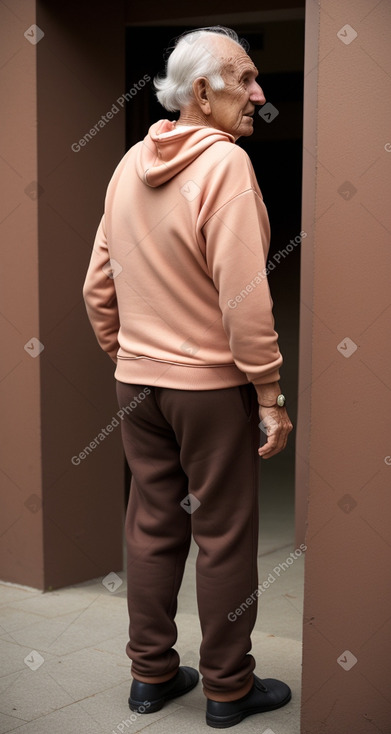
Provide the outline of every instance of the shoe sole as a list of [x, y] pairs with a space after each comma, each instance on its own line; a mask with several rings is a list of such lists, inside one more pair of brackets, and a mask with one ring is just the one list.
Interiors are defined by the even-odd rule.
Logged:
[[287, 704], [291, 699], [291, 692], [283, 701], [275, 705], [254, 707], [247, 710], [239, 711], [235, 714], [219, 717], [206, 714], [206, 722], [210, 727], [223, 729], [239, 724], [242, 720], [248, 716], [277, 709]]
[[[160, 710], [164, 706], [166, 702], [182, 696], [189, 692], [194, 688], [195, 688], [198, 682], [198, 678], [197, 681], [188, 685], [187, 687], [179, 692], [175, 692], [169, 693], [162, 698], [155, 700], [152, 702], [146, 702], [150, 704], [147, 709], [145, 701], [136, 701], [130, 698], [130, 696], [128, 700], [129, 708], [133, 711], [142, 715], [150, 713], [154, 713]], [[139, 711], [140, 708], [146, 709], [142, 711]]]

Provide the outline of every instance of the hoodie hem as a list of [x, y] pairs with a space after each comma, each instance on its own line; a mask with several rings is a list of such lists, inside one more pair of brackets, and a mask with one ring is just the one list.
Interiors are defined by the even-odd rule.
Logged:
[[254, 386], [279, 381], [280, 377], [278, 368], [257, 378], [256, 383], [248, 379], [245, 373], [238, 369], [235, 364], [219, 365], [201, 365], [195, 366], [178, 364], [146, 358], [125, 358], [118, 357], [116, 369], [114, 375], [115, 379], [121, 382], [129, 384], [139, 384], [176, 389], [191, 390], [211, 390], [228, 388], [246, 384], [252, 382]]
[[207, 390], [227, 388], [249, 383], [246, 375], [237, 368], [234, 364], [218, 366], [195, 366], [179, 365], [146, 358], [128, 359], [123, 360], [119, 357], [117, 361], [117, 367], [114, 374], [116, 380], [130, 384], [141, 384], [187, 390]]

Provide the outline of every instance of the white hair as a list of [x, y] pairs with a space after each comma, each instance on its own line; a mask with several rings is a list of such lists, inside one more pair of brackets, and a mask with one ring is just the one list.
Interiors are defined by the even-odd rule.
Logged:
[[168, 58], [166, 66], [166, 75], [161, 77], [155, 77], [154, 84], [159, 103], [168, 111], [177, 111], [189, 104], [194, 97], [192, 87], [194, 80], [200, 77], [206, 77], [214, 91], [222, 90], [225, 85], [221, 75], [222, 60], [214, 56], [215, 46], [213, 42], [217, 36], [223, 36], [229, 38], [247, 52], [246, 42], [239, 39], [237, 33], [231, 29], [220, 26], [213, 26], [186, 33], [178, 38], [174, 49]]

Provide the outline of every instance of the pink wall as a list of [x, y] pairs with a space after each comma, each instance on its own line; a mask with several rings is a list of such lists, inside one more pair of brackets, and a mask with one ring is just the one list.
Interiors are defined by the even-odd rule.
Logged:
[[390, 411], [391, 367], [390, 312], [391, 221], [390, 198], [391, 136], [390, 60], [391, 4], [321, 0], [319, 13], [314, 2], [307, 2], [306, 90], [303, 217], [303, 227], [309, 234], [302, 249], [302, 298], [300, 402], [298, 433], [297, 490], [303, 495], [308, 491], [307, 545], [305, 579], [302, 734], [330, 734], [390, 732], [391, 713], [390, 680], [391, 598], [389, 571], [391, 563], [390, 520], [391, 450]]

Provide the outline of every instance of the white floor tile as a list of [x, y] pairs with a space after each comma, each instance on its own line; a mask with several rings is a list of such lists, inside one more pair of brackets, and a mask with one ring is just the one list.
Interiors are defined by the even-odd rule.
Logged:
[[92, 648], [88, 648], [59, 657], [59, 659], [48, 664], [47, 670], [70, 697], [73, 701], [77, 701], [118, 684], [129, 680], [129, 664], [125, 655], [122, 664], [116, 656]]
[[11, 633], [40, 621], [42, 618], [38, 615], [25, 611], [23, 608], [10, 605], [2, 605], [0, 608], [0, 636], [4, 636], [5, 633]]
[[42, 592], [28, 587], [21, 587], [16, 585], [12, 585], [5, 583], [0, 582], [0, 607], [3, 605], [7, 605], [11, 603], [20, 601], [24, 602], [29, 599], [36, 597], [42, 596]]
[[[61, 614], [61, 604], [58, 605], [58, 615], [49, 619], [43, 619], [13, 633], [13, 637], [22, 645], [43, 650], [58, 655], [62, 655], [94, 645], [117, 634], [127, 632], [127, 612], [126, 603], [123, 599], [114, 597], [105, 592], [86, 598], [87, 605], [66, 614]], [[51, 603], [53, 610], [53, 599]]]
[[[138, 731], [147, 724], [149, 725], [167, 716], [167, 706], [158, 712], [150, 714], [141, 715], [131, 711], [128, 705], [128, 701], [130, 686], [130, 680], [111, 689], [87, 698], [79, 702], [80, 707], [92, 717], [103, 725], [107, 734], [122, 734], [125, 732], [132, 733]], [[179, 707], [177, 701], [170, 702], [170, 711], [176, 711]]]
[[7, 680], [1, 679], [3, 688], [0, 694], [0, 709], [3, 714], [27, 721], [44, 716], [72, 702], [72, 698], [59, 682], [54, 679], [53, 675], [49, 674], [45, 668], [45, 662], [38, 670], [34, 671], [27, 669], [17, 676]]
[[25, 723], [23, 719], [19, 719], [15, 717], [11, 717], [0, 713], [0, 734], [4, 734], [22, 726]]

